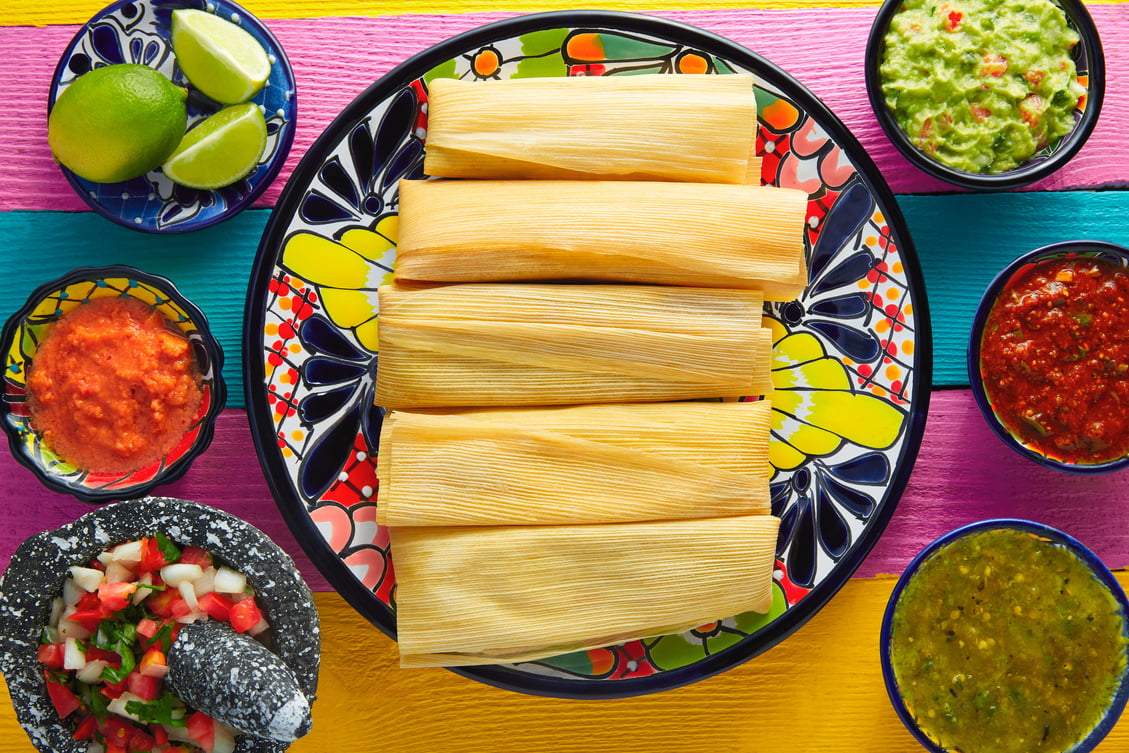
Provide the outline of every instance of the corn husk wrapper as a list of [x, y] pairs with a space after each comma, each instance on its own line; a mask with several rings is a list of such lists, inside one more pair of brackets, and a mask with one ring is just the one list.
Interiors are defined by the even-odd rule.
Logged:
[[[704, 304], [712, 291], [624, 286], [584, 286], [468, 285], [457, 291], [458, 296], [481, 296], [469, 318], [448, 314], [451, 288], [428, 288], [412, 291], [414, 309], [404, 316], [403, 302], [389, 303], [405, 291], [397, 286], [380, 287], [379, 359], [375, 403], [391, 409], [472, 406], [557, 405], [618, 402], [645, 402], [764, 394], [771, 390], [771, 331], [760, 327], [759, 294], [719, 291], [714, 307]], [[434, 315], [425, 310], [432, 294]], [[530, 295], [544, 299], [530, 304]]]
[[771, 417], [771, 404], [768, 399], [749, 402], [732, 402], [694, 401], [666, 403], [606, 404], [518, 408], [437, 409], [430, 412], [435, 415], [453, 415], [501, 426], [541, 429], [574, 437], [643, 451], [649, 454], [745, 474], [755, 478], [766, 478], [772, 473], [767, 456]]
[[397, 634], [402, 666], [456, 666], [523, 661], [686, 630], [714, 620], [749, 611], [766, 612], [772, 604], [772, 571], [779, 521], [770, 515], [604, 525], [423, 528], [394, 528], [389, 531], [397, 576]]
[[764, 290], [767, 300], [790, 300], [800, 295], [808, 280], [802, 244], [808, 197], [800, 190], [758, 186], [620, 181], [527, 181], [405, 180], [400, 183], [399, 237], [395, 275], [397, 280], [456, 282], [560, 280], [607, 281]]
[[534, 78], [480, 82], [451, 79], [433, 79], [429, 84], [427, 142], [424, 169], [428, 176], [487, 179], [654, 180], [732, 183], [759, 183], [760, 161], [756, 156], [756, 108], [752, 78], [744, 75], [677, 75], [648, 74], [635, 76]]
[[[460, 415], [431, 415], [396, 412], [386, 419], [381, 434], [378, 465], [381, 489], [376, 521], [385, 526], [558, 525], [695, 518], [770, 513], [767, 472], [758, 477], [630, 447], [591, 440], [517, 423], [483, 421]], [[767, 414], [759, 441], [746, 436], [743, 449], [767, 459]], [[613, 417], [624, 435], [632, 430], [631, 406], [620, 406], [623, 417]], [[707, 447], [697, 454], [710, 454]]]

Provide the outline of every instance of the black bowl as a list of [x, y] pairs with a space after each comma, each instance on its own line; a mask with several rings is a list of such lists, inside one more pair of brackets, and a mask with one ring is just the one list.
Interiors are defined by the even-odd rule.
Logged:
[[1024, 186], [1046, 177], [1066, 164], [1085, 142], [1093, 130], [1101, 110], [1105, 88], [1105, 61], [1097, 28], [1081, 0], [1050, 0], [1063, 9], [1068, 25], [1079, 34], [1080, 40], [1073, 50], [1072, 55], [1079, 77], [1088, 76], [1084, 109], [1074, 112], [1074, 126], [1058, 142], [1039, 151], [1025, 163], [1013, 169], [996, 173], [975, 173], [957, 170], [931, 158], [917, 148], [895, 120], [882, 92], [879, 69], [885, 54], [885, 36], [893, 18], [903, 5], [903, 0], [886, 0], [877, 13], [869, 34], [864, 65], [867, 92], [873, 110], [883, 130], [894, 145], [910, 162], [934, 177], [960, 187], [979, 190], [1001, 190]]

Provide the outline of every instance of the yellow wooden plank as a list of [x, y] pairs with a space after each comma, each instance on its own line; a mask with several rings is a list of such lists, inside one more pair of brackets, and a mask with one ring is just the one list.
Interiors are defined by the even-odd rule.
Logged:
[[[528, 13], [577, 9], [575, 0], [509, 0], [505, 2], [490, 0], [355, 0], [298, 0], [247, 0], [241, 4], [262, 19], [346, 16], [383, 16], [417, 14]], [[872, 7], [880, 5], [881, 0], [653, 0], [642, 4], [635, 0], [605, 0], [597, 5], [601, 10], [655, 12], [750, 9], [826, 8]], [[45, 4], [37, 0], [0, 0], [0, 23], [5, 26], [35, 26], [82, 23], [107, 4], [108, 0], [61, 0]], [[1093, 0], [1087, 4], [1112, 3], [1129, 3], [1129, 0]]]
[[[885, 693], [878, 658], [878, 637], [882, 614], [895, 580], [890, 577], [851, 580], [833, 600], [805, 626], [774, 649], [722, 675], [683, 688], [638, 698], [607, 701], [572, 701], [528, 696], [492, 688], [440, 669], [399, 669], [394, 643], [361, 618], [337, 594], [316, 594], [324, 635], [321, 677], [312, 733], [291, 746], [292, 753], [379, 750], [383, 753], [442, 753], [446, 751], [504, 753], [668, 753], [714, 751], [737, 753], [856, 753], [862, 749], [894, 753], [919, 753], [920, 747], [899, 722]], [[17, 725], [5, 690], [0, 690], [0, 753], [35, 753]], [[1097, 749], [1100, 753], [1129, 750], [1129, 722], [1122, 721]], [[1129, 575], [1118, 573], [1122, 586], [1129, 586]]]

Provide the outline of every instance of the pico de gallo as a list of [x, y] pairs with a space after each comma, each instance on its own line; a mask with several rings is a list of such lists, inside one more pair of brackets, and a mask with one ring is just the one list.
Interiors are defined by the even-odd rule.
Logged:
[[199, 620], [224, 620], [236, 631], [264, 638], [268, 625], [243, 574], [215, 562], [211, 554], [202, 548], [177, 545], [160, 533], [120, 544], [100, 554], [84, 566], [71, 566], [61, 596], [54, 600], [49, 624], [44, 628], [38, 654], [49, 696], [61, 718], [75, 721], [74, 739], [89, 741], [88, 752], [102, 753], [232, 753], [238, 732], [201, 712], [187, 707], [165, 685], [166, 657], [182, 625]]

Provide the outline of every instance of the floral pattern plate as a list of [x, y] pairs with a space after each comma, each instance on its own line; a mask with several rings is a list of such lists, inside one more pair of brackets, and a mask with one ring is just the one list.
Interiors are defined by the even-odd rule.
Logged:
[[171, 31], [171, 12], [180, 9], [205, 10], [241, 26], [264, 47], [273, 66], [265, 87], [251, 99], [263, 110], [267, 126], [267, 144], [257, 166], [244, 178], [228, 186], [213, 190], [196, 190], [174, 184], [157, 168], [140, 177], [117, 183], [98, 183], [86, 180], [60, 165], [60, 169], [78, 195], [97, 213], [123, 226], [147, 232], [184, 232], [209, 227], [230, 217], [247, 207], [266, 190], [280, 170], [293, 143], [296, 109], [294, 73], [278, 41], [256, 17], [230, 0], [120, 0], [104, 8], [78, 31], [59, 60], [48, 96], [48, 113], [61, 93], [80, 75], [102, 66], [125, 63], [141, 64], [157, 69], [176, 84], [189, 90], [187, 105], [189, 128], [223, 107], [193, 88], [177, 65], [169, 38]]
[[648, 73], [751, 73], [755, 78], [764, 184], [802, 188], [811, 196], [804, 242], [812, 281], [800, 300], [765, 307], [775, 339], [771, 493], [774, 513], [781, 517], [772, 610], [767, 614], [743, 614], [700, 626], [692, 631], [529, 663], [459, 669], [466, 676], [524, 692], [570, 697], [620, 697], [671, 688], [728, 669], [779, 642], [814, 614], [849, 578], [883, 531], [910, 474], [924, 426], [931, 369], [929, 326], [920, 274], [902, 218], [885, 183], [857, 142], [825, 106], [787, 74], [744, 48], [698, 29], [647, 16], [601, 12], [564, 12], [533, 15], [495, 23], [448, 40], [399, 66], [352, 102], [312, 147], [290, 180], [263, 236], [249, 292], [245, 333], [247, 404], [258, 452], [273, 493], [299, 541], [334, 586], [357, 610], [390, 635], [395, 636], [395, 576], [386, 532], [374, 522], [378, 495], [374, 452], [384, 411], [372, 403], [377, 368], [376, 287], [390, 279], [395, 263], [398, 179], [421, 176], [426, 143], [428, 82], [437, 77], [490, 78]]

